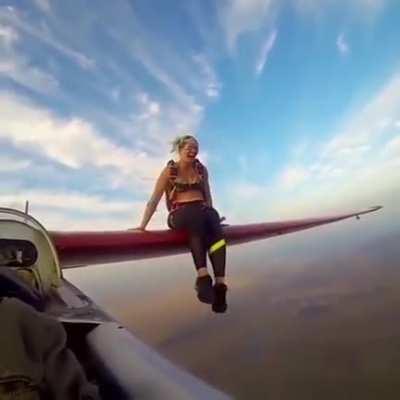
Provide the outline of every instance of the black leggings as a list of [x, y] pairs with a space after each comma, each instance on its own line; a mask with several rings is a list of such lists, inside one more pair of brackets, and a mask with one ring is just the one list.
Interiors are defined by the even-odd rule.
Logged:
[[189, 236], [189, 244], [195, 265], [196, 269], [206, 267], [207, 263], [206, 256], [207, 250], [213, 268], [215, 277], [225, 277], [226, 246], [220, 222], [220, 218], [217, 211], [213, 208], [206, 206], [201, 201], [194, 201], [181, 206], [176, 210], [171, 212], [168, 218], [168, 224], [171, 229], [184, 230], [188, 232]]

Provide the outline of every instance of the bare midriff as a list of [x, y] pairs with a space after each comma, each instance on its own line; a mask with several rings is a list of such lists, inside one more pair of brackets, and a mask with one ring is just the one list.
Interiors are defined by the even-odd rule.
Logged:
[[175, 193], [174, 203], [179, 203], [197, 201], [204, 201], [204, 197], [201, 191], [197, 190], [187, 190], [189, 191]]

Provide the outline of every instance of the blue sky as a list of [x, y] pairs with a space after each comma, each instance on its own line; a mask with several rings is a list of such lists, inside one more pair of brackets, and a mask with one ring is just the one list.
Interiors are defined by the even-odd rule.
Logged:
[[[50, 228], [121, 228], [138, 225], [141, 214], [160, 170], [170, 158], [169, 143], [176, 135], [192, 132], [199, 138], [202, 158], [210, 171], [213, 195], [218, 209], [231, 222], [292, 218], [383, 204], [390, 208], [396, 193], [399, 199], [400, 162], [400, 4], [393, 0], [334, 0], [323, 2], [317, 0], [125, 1], [0, 1], [0, 180], [0, 205], [22, 208], [25, 200], [30, 199], [32, 213]], [[149, 227], [165, 226], [165, 212], [161, 204]]]

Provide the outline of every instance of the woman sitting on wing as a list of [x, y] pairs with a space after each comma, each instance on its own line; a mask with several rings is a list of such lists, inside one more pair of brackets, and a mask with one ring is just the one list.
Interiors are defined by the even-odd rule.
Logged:
[[[212, 207], [212, 203], [207, 170], [196, 157], [198, 153], [199, 147], [197, 140], [192, 135], [184, 135], [174, 140], [172, 151], [177, 151], [180, 159], [176, 162], [171, 159], [162, 171], [156, 183], [155, 188], [150, 200], [147, 204], [140, 227], [138, 229], [144, 230], [151, 218], [164, 192], [166, 196], [167, 205], [169, 213], [168, 224], [171, 229], [188, 231], [189, 245], [197, 272], [197, 276], [195, 288], [197, 292], [198, 299], [202, 302], [212, 304], [213, 312], [225, 312], [227, 308], [226, 299], [225, 269], [226, 251], [226, 246], [220, 223], [220, 218], [216, 210]], [[215, 279], [215, 284], [213, 287], [212, 279], [208, 273], [207, 266], [207, 251], [213, 268]]]

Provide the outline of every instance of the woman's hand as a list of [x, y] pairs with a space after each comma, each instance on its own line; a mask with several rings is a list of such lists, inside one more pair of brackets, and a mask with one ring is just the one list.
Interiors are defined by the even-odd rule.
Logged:
[[132, 231], [142, 231], [142, 232], [146, 231], [146, 229], [140, 226], [138, 227], [130, 228], [127, 230]]

